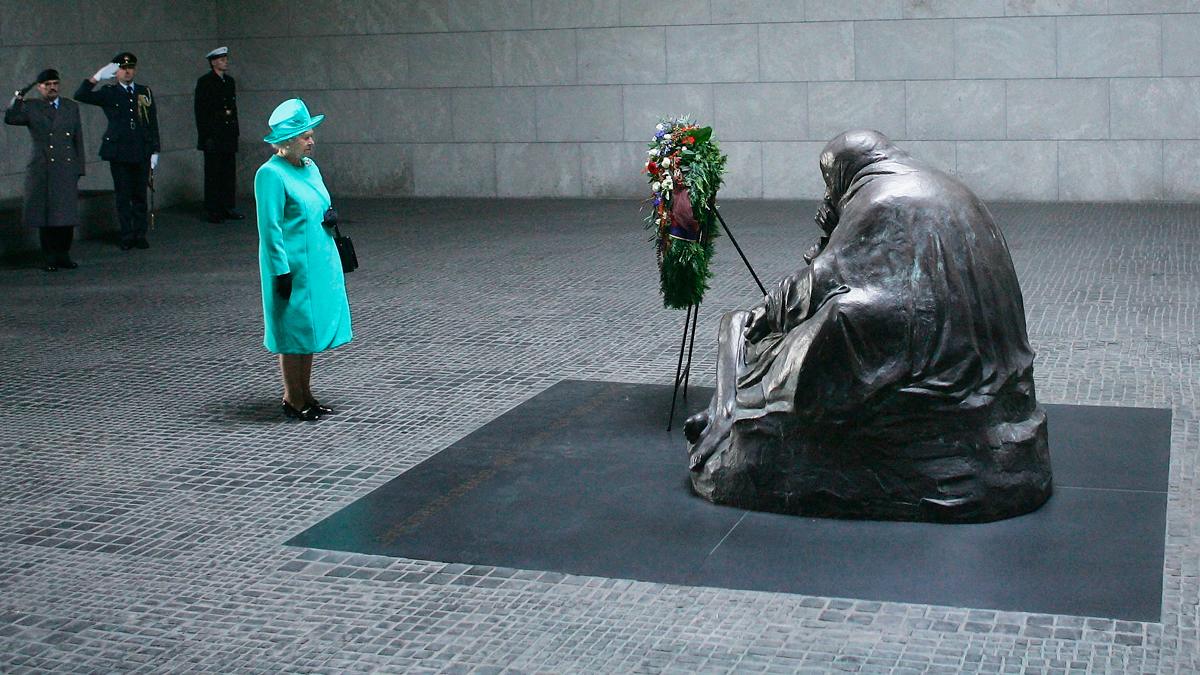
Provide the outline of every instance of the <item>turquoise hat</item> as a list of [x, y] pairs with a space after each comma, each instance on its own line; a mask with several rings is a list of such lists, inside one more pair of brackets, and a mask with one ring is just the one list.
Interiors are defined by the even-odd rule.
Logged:
[[323, 122], [325, 115], [311, 116], [302, 99], [294, 98], [285, 101], [277, 106], [271, 115], [268, 122], [271, 131], [263, 140], [268, 143], [279, 143], [299, 135], [317, 126]]

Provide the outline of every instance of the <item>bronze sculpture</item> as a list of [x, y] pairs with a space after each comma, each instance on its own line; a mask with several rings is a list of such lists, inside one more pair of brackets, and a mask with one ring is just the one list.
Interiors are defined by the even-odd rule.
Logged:
[[831, 140], [819, 157], [827, 192], [816, 219], [824, 234], [799, 271], [785, 278], [751, 310], [727, 312], [720, 323], [716, 392], [707, 410], [690, 417], [686, 425], [694, 491], [713, 502], [776, 512], [837, 517], [979, 523], [1035, 511], [1052, 491], [1045, 414], [1037, 404], [1021, 293], [1005, 240], [985, 206], [963, 183], [906, 154], [877, 131], [848, 131]]

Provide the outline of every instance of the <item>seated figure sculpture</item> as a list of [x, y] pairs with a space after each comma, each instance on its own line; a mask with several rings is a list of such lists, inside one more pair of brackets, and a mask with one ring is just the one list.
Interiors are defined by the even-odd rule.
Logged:
[[686, 422], [693, 489], [709, 501], [752, 509], [811, 516], [943, 522], [986, 522], [1034, 511], [1050, 497], [1052, 486], [1045, 415], [1035, 399], [1032, 350], [1027, 336], [1022, 296], [1006, 242], [983, 203], [959, 181], [908, 155], [876, 131], [848, 131], [831, 140], [819, 158], [827, 192], [816, 220], [826, 236], [805, 257], [806, 266], [784, 279], [756, 307], [724, 314], [719, 329], [716, 391], [709, 406]]

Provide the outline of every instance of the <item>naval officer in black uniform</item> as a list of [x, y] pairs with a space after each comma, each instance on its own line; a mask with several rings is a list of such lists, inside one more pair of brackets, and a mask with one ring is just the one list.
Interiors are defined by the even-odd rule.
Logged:
[[197, 149], [204, 153], [204, 206], [209, 222], [219, 223], [225, 220], [240, 220], [245, 217], [235, 207], [236, 185], [236, 153], [238, 148], [239, 130], [236, 100], [236, 87], [234, 78], [227, 73], [229, 53], [228, 47], [219, 47], [206, 54], [211, 70], [197, 80], [194, 98], [194, 108], [198, 137]]
[[[146, 238], [148, 224], [147, 189], [151, 174], [157, 167], [160, 144], [157, 110], [152, 92], [148, 87], [134, 83], [137, 65], [137, 58], [131, 52], [121, 52], [90, 78], [82, 82], [75, 94], [76, 101], [101, 107], [109, 120], [99, 152], [101, 158], [109, 162], [113, 180], [116, 206], [121, 229], [121, 250], [150, 248]], [[116, 82], [95, 90], [96, 83], [116, 76]]]

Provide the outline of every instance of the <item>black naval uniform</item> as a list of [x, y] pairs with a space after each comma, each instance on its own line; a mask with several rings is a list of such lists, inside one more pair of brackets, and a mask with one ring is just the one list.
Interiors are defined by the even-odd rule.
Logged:
[[236, 87], [234, 79], [226, 73], [223, 77], [211, 70], [197, 80], [194, 99], [194, 107], [198, 138], [197, 149], [204, 153], [204, 208], [210, 220], [217, 221], [234, 215], [236, 188], [236, 153], [238, 148], [239, 130], [236, 102]]
[[150, 174], [150, 156], [160, 151], [160, 141], [156, 107], [151, 90], [147, 87], [134, 83], [132, 92], [118, 81], [97, 89], [91, 81], [85, 79], [75, 93], [75, 99], [80, 102], [102, 107], [109, 122], [99, 151], [101, 158], [109, 162], [114, 187], [116, 206], [121, 229], [122, 246], [126, 248], [145, 241], [148, 225], [147, 190]]

